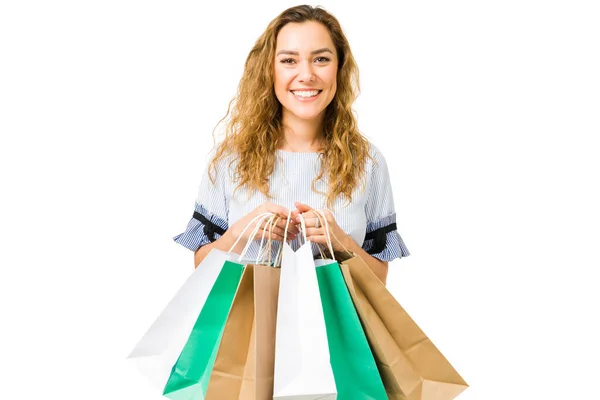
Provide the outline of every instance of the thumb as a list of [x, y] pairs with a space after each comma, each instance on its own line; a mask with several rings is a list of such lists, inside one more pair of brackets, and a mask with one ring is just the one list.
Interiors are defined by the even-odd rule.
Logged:
[[298, 211], [302, 213], [307, 212], [311, 209], [310, 208], [308, 205], [302, 203], [296, 202], [294, 204]]

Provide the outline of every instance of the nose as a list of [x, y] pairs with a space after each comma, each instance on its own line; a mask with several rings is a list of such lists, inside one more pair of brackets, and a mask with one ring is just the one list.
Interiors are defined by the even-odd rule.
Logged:
[[314, 67], [311, 62], [307, 60], [308, 61], [301, 62], [299, 65], [298, 80], [301, 82], [307, 82], [314, 81], [315, 79], [314, 71], [313, 69]]

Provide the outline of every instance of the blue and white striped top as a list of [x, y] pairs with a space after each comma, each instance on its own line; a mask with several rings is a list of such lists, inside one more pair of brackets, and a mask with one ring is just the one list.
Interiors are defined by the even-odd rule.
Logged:
[[[390, 261], [410, 254], [397, 230], [396, 217], [388, 169], [385, 159], [379, 150], [371, 143], [370, 154], [377, 163], [368, 159], [366, 167], [366, 185], [362, 184], [354, 190], [350, 204], [341, 195], [330, 209], [339, 227], [343, 230], [370, 254], [383, 261]], [[192, 251], [217, 239], [234, 223], [268, 200], [262, 193], [241, 188], [233, 195], [237, 184], [233, 181], [235, 162], [229, 168], [231, 158], [219, 160], [215, 184], [210, 181], [208, 167], [204, 171], [195, 205], [194, 213], [184, 232], [174, 237], [174, 240]], [[269, 201], [294, 210], [294, 202], [304, 203], [316, 209], [327, 208], [325, 196], [312, 190], [312, 183], [321, 167], [321, 161], [317, 152], [301, 153], [278, 150], [274, 171], [270, 179], [270, 193], [275, 197]], [[252, 259], [258, 256], [260, 241], [254, 241], [245, 257]], [[328, 179], [326, 174], [315, 184], [319, 191], [326, 192]], [[299, 237], [289, 244], [295, 251], [300, 247]], [[280, 246], [277, 241], [273, 247], [275, 253]], [[313, 247], [314, 254], [318, 254], [318, 249]]]

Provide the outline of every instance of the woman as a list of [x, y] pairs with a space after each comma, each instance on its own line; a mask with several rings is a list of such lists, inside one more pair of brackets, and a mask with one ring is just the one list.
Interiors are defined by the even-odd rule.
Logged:
[[[308, 241], [325, 244], [325, 229], [310, 208], [324, 209], [330, 232], [340, 241], [333, 240], [334, 251], [348, 249], [361, 257], [385, 284], [389, 260], [410, 255], [396, 229], [394, 207], [386, 162], [382, 154], [359, 133], [351, 107], [358, 94], [358, 70], [347, 40], [336, 18], [322, 9], [304, 5], [287, 9], [271, 22], [248, 55], [237, 95], [230, 106], [224, 139], [212, 155], [212, 160], [203, 177], [194, 214], [185, 232], [175, 237], [175, 241], [194, 251], [196, 267], [213, 247], [227, 252], [239, 237], [244, 227], [257, 215], [264, 212], [276, 213], [287, 218], [290, 209], [294, 223], [289, 225], [287, 235], [293, 249], [299, 248], [298, 230], [299, 212], [305, 217]], [[272, 231], [272, 239], [283, 241], [286, 222], [284, 217]], [[251, 245], [248, 257], [256, 257], [260, 245], [258, 240]], [[234, 250], [239, 254], [248, 238], [247, 232]]]

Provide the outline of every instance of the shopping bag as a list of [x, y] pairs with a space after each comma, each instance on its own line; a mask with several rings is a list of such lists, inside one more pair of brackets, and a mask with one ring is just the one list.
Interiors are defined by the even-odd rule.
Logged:
[[156, 387], [162, 390], [181, 351], [185, 344], [213, 286], [225, 262], [234, 260], [239, 256], [234, 253], [229, 253], [213, 248], [185, 282], [134, 348], [127, 358], [131, 360], [140, 372], [147, 377]]
[[[369, 345], [347, 287], [344, 281], [338, 262], [333, 259], [327, 259], [319, 244], [319, 249], [323, 258], [314, 261], [321, 298], [326, 327], [332, 368], [338, 393], [338, 399], [387, 399], [386, 392]], [[335, 256], [329, 230], [328, 223], [323, 211], [312, 209], [324, 228], [327, 241], [327, 249], [331, 258]]]
[[[284, 240], [282, 257], [276, 328], [274, 386], [274, 400], [288, 400], [337, 399], [336, 381], [333, 375], [329, 354], [329, 345], [313, 257], [311, 243], [306, 241], [295, 253]], [[301, 230], [305, 234], [306, 228]]]
[[348, 290], [345, 283], [338, 262], [331, 260], [316, 260], [315, 264], [327, 332], [331, 362], [339, 399], [387, 399], [386, 392], [373, 355]]
[[469, 386], [464, 380], [406, 312], [362, 259], [350, 253], [347, 260], [341, 261], [342, 272], [372, 348], [389, 398], [400, 400], [452, 400]]
[[224, 265], [228, 262], [240, 262], [251, 244], [249, 240], [241, 256], [232, 252], [245, 232], [253, 226], [256, 232], [262, 222], [272, 213], [264, 213], [255, 217], [244, 229], [238, 240], [232, 246], [228, 252], [212, 249], [192, 273], [127, 357], [150, 381], [162, 391], [171, 376], [173, 368], [190, 336], [194, 327], [221, 272]]
[[273, 398], [274, 355], [275, 349], [275, 333], [280, 269], [265, 265], [246, 265], [239, 288], [233, 303], [223, 334], [208, 386], [206, 400], [234, 399], [259, 400], [269, 400]]
[[188, 339], [172, 369], [171, 373], [164, 387], [163, 394], [173, 400], [189, 400], [204, 399], [223, 330], [244, 269], [244, 265], [227, 261], [221, 271], [211, 290], [206, 302], [200, 313]]
[[[234, 298], [240, 289], [240, 281], [245, 268], [241, 263], [226, 262], [222, 269], [200, 314], [189, 338], [172, 370], [170, 377], [165, 386], [163, 394], [174, 400], [189, 400], [204, 399], [207, 393], [210, 378], [226, 323], [229, 316]], [[249, 223], [245, 230], [258, 218], [258, 222], [249, 237], [254, 237], [264, 220], [268, 218], [271, 223], [276, 215], [269, 213], [264, 213]], [[250, 247], [251, 241], [248, 241], [244, 249], [238, 258], [238, 262], [242, 260]], [[252, 271], [250, 271], [246, 280], [252, 282]], [[244, 296], [246, 284], [241, 289], [240, 297]], [[261, 242], [261, 250], [264, 239], [264, 234]], [[232, 250], [236, 246], [237, 242], [232, 246]], [[243, 237], [243, 231], [238, 240]], [[241, 305], [246, 303], [243, 299]]]

